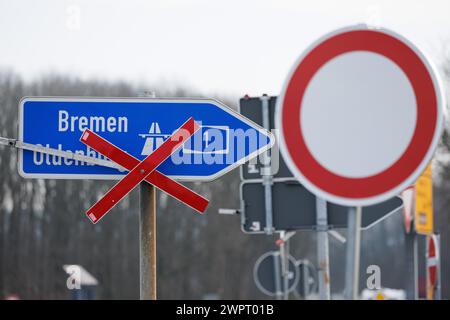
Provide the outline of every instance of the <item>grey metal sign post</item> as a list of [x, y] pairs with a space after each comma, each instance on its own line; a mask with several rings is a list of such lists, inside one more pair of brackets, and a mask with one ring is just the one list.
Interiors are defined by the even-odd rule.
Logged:
[[[245, 97], [240, 99], [239, 111], [242, 115], [267, 129], [270, 129], [276, 136], [275, 143], [270, 152], [270, 173], [274, 179], [283, 178], [293, 178], [292, 174], [281, 156], [279, 152], [278, 137], [278, 132], [274, 126], [274, 116], [277, 97], [264, 95], [260, 97]], [[265, 167], [269, 167], [265, 157], [261, 156], [262, 157], [256, 157], [245, 163], [241, 166], [240, 175], [242, 181], [253, 180], [263, 180], [263, 174], [267, 173]]]
[[405, 242], [406, 260], [408, 278], [406, 284], [406, 299], [411, 300], [418, 300], [418, 251], [417, 234], [413, 227], [410, 232], [411, 233], [405, 234]]
[[358, 299], [359, 293], [359, 278], [360, 256], [360, 248], [361, 226], [361, 221], [362, 207], [350, 207], [348, 213], [348, 218], [347, 241], [345, 284], [345, 289], [346, 299], [350, 300], [354, 300]]
[[[140, 264], [140, 300], [157, 300], [157, 263], [156, 224], [156, 188], [152, 185], [151, 185], [144, 182], [140, 184], [140, 206], [139, 224], [140, 246], [139, 254]], [[156, 96], [155, 92], [146, 91], [138, 96], [155, 98]]]
[[[289, 280], [291, 276], [291, 272], [289, 269], [290, 264], [289, 259], [290, 255], [289, 246], [289, 241], [292, 236], [295, 235], [295, 231], [288, 232], [284, 231], [280, 231], [280, 239], [276, 242], [279, 246], [280, 257], [281, 261], [281, 277], [283, 281], [283, 287], [284, 289], [289, 287]], [[289, 297], [289, 293], [287, 290], [283, 290], [283, 299], [288, 301]]]
[[[270, 173], [271, 169], [271, 158], [269, 154], [270, 150], [268, 150], [261, 156], [264, 160], [264, 166], [262, 169], [263, 183], [265, 194], [264, 201], [265, 199], [265, 215], [266, 221], [265, 232], [269, 235], [273, 233], [273, 218], [272, 195], [272, 183], [273, 178]], [[269, 99], [271, 98], [265, 95], [260, 98], [262, 102], [262, 111], [263, 115], [262, 119], [264, 128], [270, 131], [269, 112]]]
[[436, 251], [438, 256], [437, 275], [436, 297], [436, 300], [441, 300], [442, 298], [442, 287], [441, 274], [442, 276], [441, 267], [442, 263], [441, 252], [441, 235], [439, 234], [436, 235], [437, 242], [437, 246]]
[[319, 295], [320, 299], [325, 300], [330, 300], [331, 296], [330, 285], [329, 253], [328, 229], [327, 214], [327, 205], [326, 201], [316, 196], [316, 208], [317, 230], [317, 255], [318, 259], [319, 281]]

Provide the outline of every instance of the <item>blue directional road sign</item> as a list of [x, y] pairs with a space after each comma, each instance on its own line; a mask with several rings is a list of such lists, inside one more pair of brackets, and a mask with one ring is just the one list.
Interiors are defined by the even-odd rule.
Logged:
[[[177, 151], [158, 167], [159, 172], [176, 179], [210, 181], [270, 148], [274, 142], [273, 135], [266, 130], [216, 100], [208, 99], [93, 98], [53, 97], [28, 97], [21, 100], [19, 108], [19, 141], [103, 159], [103, 156], [83, 144], [79, 140], [83, 131], [88, 128], [140, 160], [144, 158], [152, 152], [191, 116], [200, 125], [200, 129]], [[125, 173], [116, 169], [27, 150], [21, 150], [19, 154], [19, 173], [26, 178], [102, 179], [120, 179]]]

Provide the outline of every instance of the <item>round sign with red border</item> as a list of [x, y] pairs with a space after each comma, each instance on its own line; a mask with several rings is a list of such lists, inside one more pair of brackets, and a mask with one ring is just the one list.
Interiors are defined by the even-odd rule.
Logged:
[[401, 36], [389, 30], [364, 26], [355, 26], [337, 30], [324, 36], [307, 49], [294, 65], [277, 100], [276, 125], [280, 132], [280, 147], [287, 164], [299, 181], [312, 192], [328, 201], [348, 206], [360, 206], [378, 203], [397, 195], [414, 182], [430, 161], [439, 140], [442, 130], [444, 98], [441, 82], [431, 62], [410, 42]]

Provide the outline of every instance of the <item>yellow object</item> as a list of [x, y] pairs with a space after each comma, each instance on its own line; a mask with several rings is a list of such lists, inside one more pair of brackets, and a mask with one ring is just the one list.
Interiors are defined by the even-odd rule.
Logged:
[[434, 298], [434, 290], [435, 290], [434, 286], [430, 285], [427, 280], [427, 300], [433, 300]]
[[384, 295], [380, 292], [378, 292], [375, 299], [378, 300], [385, 300], [385, 299]]
[[432, 180], [432, 175], [431, 162], [422, 174], [417, 180], [415, 189], [416, 191], [415, 216], [414, 220], [416, 232], [420, 234], [429, 235], [433, 233], [433, 203]]

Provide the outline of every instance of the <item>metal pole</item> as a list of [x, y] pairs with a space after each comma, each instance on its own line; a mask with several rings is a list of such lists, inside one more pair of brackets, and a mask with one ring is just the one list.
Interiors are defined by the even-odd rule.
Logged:
[[417, 235], [415, 231], [411, 230], [409, 234], [406, 234], [405, 239], [405, 247], [407, 258], [407, 273], [408, 277], [406, 285], [406, 300], [418, 300], [418, 256]]
[[316, 197], [316, 212], [317, 234], [317, 254], [318, 258], [319, 286], [319, 298], [322, 300], [330, 300], [331, 296], [330, 283], [329, 256], [328, 226], [327, 217], [327, 204], [325, 200], [318, 197]]
[[431, 236], [432, 235], [427, 235], [424, 237], [425, 249], [425, 277], [426, 281], [424, 282], [426, 283], [425, 288], [426, 300], [433, 300], [434, 292], [434, 288], [432, 288], [430, 280], [429, 265], [428, 259], [429, 253], [429, 243]]
[[419, 286], [418, 282], [419, 274], [419, 268], [418, 263], [419, 265], [418, 258], [418, 234], [414, 232], [413, 237], [413, 261], [414, 273], [413, 271], [414, 279], [414, 300], [418, 300], [419, 298]]
[[[269, 150], [264, 153], [262, 160], [264, 160], [262, 171], [263, 184], [264, 188], [265, 196], [265, 215], [266, 225], [265, 230], [266, 234], [272, 234], [274, 230], [273, 225], [272, 197], [272, 190], [273, 178], [271, 174], [271, 165], [270, 161]], [[270, 130], [269, 104], [270, 97], [266, 95], [264, 95], [260, 98], [262, 102], [262, 115], [263, 127], [268, 130]]]
[[156, 300], [156, 229], [156, 192], [155, 187], [143, 182], [140, 186], [140, 298], [143, 300]]
[[276, 298], [277, 300], [281, 300], [283, 295], [282, 288], [282, 282], [281, 284], [282, 277], [281, 262], [281, 256], [279, 252], [275, 252], [273, 256], [274, 270], [274, 274], [275, 292]]
[[114, 162], [106, 160], [99, 158], [87, 156], [71, 152], [61, 150], [28, 143], [23, 142], [16, 139], [12, 139], [8, 138], [0, 137], [0, 145], [3, 145], [19, 149], [27, 150], [32, 151], [37, 153], [41, 153], [55, 156], [56, 157], [61, 157], [77, 161], [84, 162], [117, 169], [120, 171], [124, 171], [123, 167]]
[[290, 253], [290, 242], [288, 238], [285, 242], [284, 246], [285, 250], [285, 271], [286, 269], [284, 282], [285, 288], [285, 300], [289, 300], [289, 291], [288, 293], [289, 285], [289, 278], [291, 274], [289, 269], [290, 263], [289, 259]]
[[281, 273], [283, 283], [282, 286], [283, 300], [288, 300], [289, 294], [288, 295], [289, 279], [289, 262], [288, 258], [289, 254], [289, 240], [284, 240], [286, 235], [285, 231], [282, 231], [279, 238], [283, 240], [280, 246], [280, 249]]
[[436, 291], [435, 296], [436, 300], [441, 300], [441, 239], [440, 234], [437, 234], [436, 237], [437, 242], [436, 249], [436, 256], [438, 257], [437, 266], [437, 278]]
[[304, 300], [307, 300], [307, 298], [309, 294], [309, 290], [310, 286], [309, 281], [309, 269], [305, 259], [304, 261], [303, 259], [302, 269], [303, 273], [302, 275], [303, 279], [303, 294]]
[[[156, 236], [156, 191], [155, 187], [143, 181], [140, 185], [140, 218], [139, 222], [140, 240], [140, 300], [156, 300], [157, 273]], [[145, 92], [142, 96], [155, 97], [154, 93]]]
[[348, 217], [348, 230], [347, 241], [346, 264], [345, 284], [346, 292], [346, 299], [351, 300], [357, 300], [359, 295], [359, 290], [360, 244], [360, 239], [361, 235], [360, 231], [361, 221], [361, 216], [362, 208], [358, 207], [354, 208], [349, 208]]

